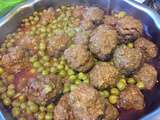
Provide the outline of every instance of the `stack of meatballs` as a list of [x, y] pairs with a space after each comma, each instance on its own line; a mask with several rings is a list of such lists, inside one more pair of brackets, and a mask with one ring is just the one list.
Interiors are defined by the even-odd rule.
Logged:
[[[0, 55], [2, 65], [11, 73], [18, 73], [16, 80], [17, 84], [16, 89], [26, 95], [28, 99], [35, 101], [37, 104], [48, 101], [62, 93], [65, 82], [57, 75], [54, 75], [44, 72], [34, 75], [33, 71], [29, 72], [24, 70], [19, 73], [19, 69], [23, 67], [25, 69], [31, 66], [27, 61], [25, 51], [26, 49], [29, 55], [33, 55], [38, 52], [34, 46], [38, 44], [42, 52], [37, 54], [41, 54], [46, 50], [48, 56], [44, 59], [50, 59], [59, 58], [63, 56], [68, 66], [76, 73], [86, 73], [89, 77], [89, 83], [83, 83], [78, 85], [71, 91], [63, 94], [60, 99], [56, 104], [55, 109], [51, 112], [54, 112], [54, 120], [116, 120], [119, 116], [120, 109], [129, 110], [131, 109], [136, 110], [143, 110], [145, 106], [144, 96], [139, 88], [134, 84], [129, 84], [125, 81], [125, 87], [119, 91], [118, 101], [111, 104], [107, 97], [101, 96], [100, 91], [109, 90], [113, 88], [116, 88], [120, 78], [123, 76], [124, 79], [132, 78], [139, 82], [143, 83], [143, 89], [150, 90], [155, 86], [157, 79], [157, 71], [153, 65], [149, 64], [151, 60], [157, 56], [158, 48], [152, 41], [144, 37], [143, 26], [141, 22], [134, 17], [126, 15], [122, 12], [112, 15], [108, 15], [101, 9], [97, 7], [76, 6], [72, 12], [74, 17], [79, 19], [78, 24], [78, 30], [71, 40], [65, 33], [58, 32], [50, 36], [44, 41], [39, 42], [39, 36], [33, 38], [29, 35], [25, 35], [21, 34], [16, 47], [10, 48], [4, 54]], [[46, 25], [53, 20], [55, 12], [53, 9], [47, 9], [39, 20], [42, 25]], [[39, 61], [32, 65], [36, 67], [41, 65]], [[47, 92], [43, 91], [45, 88]], [[21, 64], [25, 62], [27, 64]], [[31, 79], [27, 78], [31, 76]]]
[[82, 18], [80, 26], [82, 30], [81, 32], [78, 32], [74, 38], [74, 44], [72, 45], [64, 51], [64, 56], [66, 60], [70, 67], [76, 71], [81, 72], [88, 72], [90, 79], [90, 85], [80, 85], [74, 90], [69, 93], [65, 94], [60, 100], [57, 105], [54, 112], [54, 120], [95, 120], [99, 119], [110, 120], [114, 120], [118, 117], [119, 113], [117, 108], [122, 108], [126, 110], [132, 109], [137, 110], [141, 110], [145, 108], [144, 96], [136, 85], [127, 85], [125, 89], [122, 92], [121, 90], [118, 102], [116, 106], [111, 105], [110, 103], [99, 94], [98, 90], [103, 90], [111, 88], [115, 86], [118, 81], [119, 76], [123, 75], [127, 77], [131, 76], [135, 79], [144, 83], [144, 89], [149, 90], [153, 88], [157, 80], [157, 70], [151, 65], [147, 63], [157, 55], [157, 48], [155, 44], [146, 38], [143, 37], [143, 27], [142, 23], [138, 20], [131, 16], [124, 15], [121, 13], [117, 15], [105, 15], [105, 12], [101, 9], [97, 7], [86, 7], [80, 12], [75, 10], [75, 12], [79, 12], [78, 17]]

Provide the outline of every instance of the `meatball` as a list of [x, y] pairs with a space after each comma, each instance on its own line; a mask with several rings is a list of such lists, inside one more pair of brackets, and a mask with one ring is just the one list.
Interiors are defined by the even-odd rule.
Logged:
[[88, 20], [97, 21], [101, 21], [103, 19], [104, 11], [101, 9], [97, 7], [90, 7], [86, 8], [86, 10], [83, 15], [84, 19]]
[[116, 27], [119, 34], [120, 40], [121, 42], [126, 43], [129, 41], [133, 41], [135, 40], [142, 35], [143, 29], [143, 27], [140, 21], [136, 19], [131, 16], [126, 16], [118, 20]]
[[105, 25], [109, 25], [113, 27], [116, 27], [118, 20], [118, 18], [113, 16], [107, 15], [105, 15], [104, 20], [103, 20]]
[[2, 57], [2, 64], [7, 67], [8, 66], [16, 64], [22, 62], [22, 61], [24, 57], [25, 56], [24, 51], [21, 47], [17, 46], [15, 47], [13, 47], [9, 48], [7, 54], [4, 54]]
[[59, 77], [54, 75], [50, 75], [46, 77], [45, 77], [41, 75], [37, 75], [36, 77], [31, 77], [28, 81], [26, 87], [25, 86], [24, 92], [28, 98], [28, 99], [32, 101], [36, 101], [38, 103], [46, 102], [52, 98], [57, 96], [58, 95], [62, 93], [63, 89], [63, 84]]
[[75, 120], [75, 118], [73, 114], [73, 112], [68, 102], [68, 94], [67, 94], [63, 96], [62, 96], [55, 108], [54, 111], [54, 120]]
[[77, 44], [88, 45], [89, 39], [89, 32], [85, 31], [81, 32], [78, 32], [75, 37], [74, 39], [74, 43]]
[[158, 50], [157, 46], [151, 41], [147, 40], [147, 39], [142, 37], [142, 38], [137, 39], [134, 44], [136, 48], [140, 48], [144, 56], [144, 59], [147, 61], [155, 57], [156, 57]]
[[118, 76], [119, 76], [119, 71], [112, 65], [108, 63], [102, 62], [96, 65], [95, 66], [90, 72], [89, 74], [91, 83], [93, 86], [99, 89], [104, 89], [110, 86], [114, 86], [116, 84]]
[[97, 90], [90, 86], [85, 84], [83, 84], [79, 86], [69, 94], [69, 103], [73, 111], [73, 113], [76, 119], [79, 120], [95, 120], [100, 116], [104, 114], [105, 104], [104, 98], [102, 97], [101, 96]]
[[144, 83], [145, 87], [145, 89], [148, 89], [149, 90], [153, 88], [156, 83], [157, 79], [157, 72], [155, 68], [151, 65], [145, 63], [140, 69], [138, 72], [137, 70], [137, 72], [134, 76], [137, 81], [142, 81]]
[[67, 49], [64, 51], [64, 56], [68, 63], [70, 67], [77, 71], [80, 71], [85, 72], [92, 68], [94, 64], [94, 60], [92, 55], [91, 54], [87, 49], [85, 46], [81, 45], [73, 45], [71, 46]]
[[115, 66], [123, 71], [128, 73], [132, 72], [137, 69], [140, 65], [142, 60], [142, 54], [140, 50], [135, 48], [128, 48], [127, 46], [123, 45], [120, 46], [116, 49], [114, 53], [113, 58], [115, 65]]
[[119, 114], [118, 110], [116, 109], [118, 108], [116, 108], [107, 101], [107, 106], [105, 110], [104, 120], [116, 120], [118, 118]]
[[46, 25], [51, 22], [52, 22], [55, 17], [56, 13], [54, 9], [52, 8], [48, 8], [48, 9], [43, 11], [40, 18], [39, 24]]
[[119, 102], [118, 101], [118, 106], [126, 110], [133, 109], [138, 110], [142, 110], [144, 107], [145, 106], [144, 101], [144, 97], [140, 90], [134, 85], [129, 85], [125, 90], [120, 93]]
[[100, 26], [94, 31], [92, 36], [91, 37], [89, 41], [89, 45], [90, 51], [94, 54], [101, 60], [107, 60], [110, 56], [110, 55], [117, 45], [118, 41], [117, 39], [118, 35], [116, 31], [117, 30], [115, 30], [110, 27], [105, 25], [102, 25]]
[[55, 35], [49, 38], [48, 40], [47, 51], [50, 56], [59, 57], [69, 45], [70, 44], [70, 40], [69, 39], [66, 35], [62, 34], [58, 34], [60, 35]]

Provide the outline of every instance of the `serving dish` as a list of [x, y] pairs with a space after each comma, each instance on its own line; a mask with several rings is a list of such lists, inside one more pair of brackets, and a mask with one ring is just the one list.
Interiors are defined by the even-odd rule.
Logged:
[[[147, 32], [147, 36], [153, 39], [155, 43], [159, 46], [160, 42], [160, 16], [147, 7], [140, 4], [132, 1], [133, 0], [60, 0], [62, 1], [56, 0], [29, 0], [22, 4], [21, 4], [15, 8], [5, 16], [4, 17], [0, 19], [0, 42], [2, 42], [7, 34], [15, 31], [19, 24], [22, 19], [30, 15], [36, 10], [40, 10], [46, 8], [50, 6], [56, 7], [61, 5], [64, 4], [83, 4], [101, 7], [102, 8], [107, 12], [114, 11], [123, 11], [127, 12], [127, 14], [131, 15], [140, 20], [144, 24], [145, 32], [146, 34]], [[138, 119], [139, 119], [140, 116], [142, 120], [156, 120], [160, 119], [160, 107], [159, 109], [160, 103], [160, 91], [157, 90], [160, 89], [160, 86], [158, 82], [157, 85], [149, 94], [146, 92], [148, 100], [149, 100], [146, 108], [143, 112], [142, 114], [134, 113], [132, 113], [133, 120]], [[6, 110], [1, 104], [0, 108], [4, 116], [4, 117], [0, 119], [13, 120], [13, 119], [9, 113], [10, 111]], [[160, 62], [158, 65], [158, 58], [156, 58], [155, 61], [158, 71], [160, 68]], [[123, 120], [126, 119], [124, 120], [130, 119], [125, 116], [124, 118], [123, 116]]]

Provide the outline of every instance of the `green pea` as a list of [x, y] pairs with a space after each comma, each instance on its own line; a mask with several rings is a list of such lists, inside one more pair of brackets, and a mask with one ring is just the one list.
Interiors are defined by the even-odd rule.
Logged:
[[66, 93], [70, 91], [70, 85], [68, 84], [64, 84], [63, 94], [64, 93]]
[[33, 63], [33, 67], [36, 68], [42, 67], [41, 66], [40, 62], [37, 61]]
[[118, 13], [118, 18], [122, 18], [126, 16], [126, 13], [123, 11], [122, 11]]
[[38, 57], [36, 56], [34, 56], [30, 58], [30, 62], [36, 62], [38, 59]]
[[7, 97], [3, 99], [3, 103], [5, 106], [9, 106], [11, 103], [11, 99], [8, 97]]
[[83, 83], [89, 84], [90, 80], [89, 82], [89, 79], [85, 79], [84, 81], [83, 79]]
[[112, 104], [116, 104], [118, 101], [118, 96], [114, 95], [110, 95], [109, 98], [109, 102]]
[[140, 81], [141, 82], [137, 82], [136, 86], [140, 89], [141, 89], [141, 90], [145, 88], [145, 87], [144, 83]]
[[39, 49], [41, 50], [45, 50], [46, 48], [46, 44], [43, 42], [42, 41], [39, 45]]
[[48, 85], [44, 85], [44, 91], [46, 94], [52, 91], [53, 89], [52, 85], [46, 84]]
[[68, 72], [68, 75], [74, 75], [76, 73], [71, 69], [70, 69], [66, 72]]
[[117, 84], [117, 88], [121, 91], [125, 89], [126, 85], [123, 81], [119, 81]]
[[60, 64], [57, 66], [57, 69], [61, 70], [64, 69], [64, 65]]
[[135, 84], [136, 82], [134, 78], [130, 78], [126, 81], [130, 84]]
[[112, 88], [110, 92], [111, 92], [111, 94], [115, 95], [119, 95], [119, 90], [116, 88]]
[[17, 120], [26, 120], [26, 118], [22, 117], [21, 117]]
[[9, 97], [13, 97], [15, 94], [15, 90], [13, 89], [8, 89], [7, 92], [7, 96]]
[[49, 61], [49, 57], [48, 56], [44, 56], [41, 58], [45, 61]]
[[47, 107], [47, 111], [49, 112], [53, 112], [54, 108], [55, 108], [54, 104], [49, 104]]
[[21, 103], [26, 101], [26, 97], [24, 95], [20, 95], [18, 99], [19, 99], [19, 103], [20, 101]]
[[45, 54], [45, 52], [43, 51], [38, 51], [38, 53], [40, 56], [44, 56]]
[[65, 70], [68, 71], [69, 69], [69, 68], [66, 64], [65, 66]]
[[44, 67], [42, 66], [37, 69], [38, 72], [42, 72], [44, 69]]
[[26, 105], [27, 107], [26, 103], [21, 103], [20, 107], [22, 110], [26, 109]]
[[100, 91], [100, 94], [105, 97], [109, 97], [109, 92], [106, 90], [102, 91]]
[[39, 30], [43, 33], [47, 32], [46, 31], [46, 28], [44, 27], [43, 27]]
[[84, 73], [80, 72], [78, 75], [78, 78], [82, 80], [86, 78], [86, 75]]
[[28, 114], [32, 114], [31, 109], [30, 111], [30, 106], [27, 106], [26, 109], [26, 113]]
[[58, 71], [56, 67], [51, 67], [50, 70], [51, 73], [57, 73]]
[[20, 108], [18, 107], [13, 107], [12, 109], [12, 113], [13, 117], [18, 117], [20, 114]]
[[47, 109], [43, 106], [40, 106], [39, 108], [41, 112], [43, 112]]
[[4, 72], [4, 70], [1, 66], [0, 68], [0, 74], [1, 76]]
[[59, 73], [59, 74], [61, 77], [65, 77], [66, 75], [66, 71], [65, 70], [61, 70]]
[[47, 69], [46, 69], [42, 71], [42, 75], [46, 76], [47, 75], [49, 74], [49, 70]]
[[133, 48], [133, 43], [129, 43], [127, 44], [128, 48]]
[[123, 78], [122, 77], [119, 81], [120, 82], [124, 82], [122, 83], [126, 84], [126, 80]]
[[70, 87], [71, 91], [75, 90], [77, 87], [77, 85], [72, 84]]
[[45, 118], [45, 112], [42, 112], [38, 114], [38, 120], [44, 120]]
[[39, 21], [39, 17], [37, 16], [35, 16], [34, 19], [34, 21]]
[[53, 118], [52, 113], [47, 113], [45, 116], [45, 120], [52, 120]]
[[75, 84], [78, 85], [82, 83], [83, 82], [79, 79], [76, 79]]
[[30, 106], [30, 108], [31, 112], [36, 113], [38, 110], [38, 105], [34, 103], [33, 102]]
[[74, 81], [78, 78], [77, 77], [76, 75], [71, 75], [70, 77], [69, 75], [69, 80]]
[[7, 48], [13, 47], [11, 46], [14, 45], [10, 42], [9, 42], [6, 44]]

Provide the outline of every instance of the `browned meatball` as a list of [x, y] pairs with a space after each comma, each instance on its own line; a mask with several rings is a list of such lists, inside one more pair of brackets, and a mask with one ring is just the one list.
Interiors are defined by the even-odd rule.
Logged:
[[4, 54], [2, 57], [2, 64], [7, 67], [8, 66], [21, 62], [22, 62], [22, 61], [24, 57], [25, 56], [24, 51], [21, 47], [17, 46], [15, 47], [13, 47], [9, 48], [7, 54]]
[[41, 15], [39, 23], [43, 25], [45, 25], [51, 22], [52, 22], [55, 17], [56, 13], [54, 9], [52, 8], [48, 8], [48, 9], [43, 11]]
[[155, 57], [156, 57], [158, 50], [157, 46], [151, 41], [150, 41], [147, 39], [142, 37], [138, 39], [137, 39], [134, 44], [136, 48], [140, 48], [144, 56], [144, 59], [148, 61], [149, 60]]
[[89, 74], [91, 82], [91, 84], [95, 87], [99, 89], [104, 89], [110, 86], [114, 86], [116, 84], [119, 73], [119, 71], [112, 65], [108, 63], [102, 62], [96, 65], [95, 66], [90, 72]]
[[126, 16], [118, 20], [117, 25], [116, 27], [120, 37], [120, 41], [125, 43], [129, 41], [133, 41], [135, 40], [142, 35], [143, 29], [143, 27], [140, 21], [136, 19], [131, 16]]
[[74, 39], [74, 43], [77, 44], [88, 45], [89, 39], [89, 32], [85, 31], [81, 32], [78, 32], [75, 37]]
[[70, 106], [68, 102], [68, 94], [67, 94], [63, 96], [62, 96], [55, 108], [54, 111], [54, 120], [75, 120], [75, 118], [73, 114], [73, 111], [72, 111]]
[[113, 27], [116, 27], [118, 20], [118, 18], [113, 16], [107, 15], [105, 15], [103, 22], [104, 20], [104, 24], [109, 25]]
[[89, 20], [95, 21], [99, 21], [103, 19], [104, 11], [101, 9], [97, 7], [90, 7], [86, 8], [86, 10], [83, 15], [84, 19]]
[[32, 77], [28, 80], [27, 85], [24, 90], [24, 92], [30, 101], [31, 100], [36, 101], [36, 103], [40, 103], [45, 102], [59, 94], [61, 94], [63, 90], [63, 84], [61, 79], [60, 81], [60, 78], [54, 75], [50, 75], [46, 77], [45, 77], [41, 75], [37, 75], [36, 77]]
[[134, 85], [129, 85], [125, 90], [120, 93], [119, 102], [118, 101], [118, 106], [126, 110], [133, 109], [138, 110], [142, 110], [144, 107], [145, 106], [144, 101], [144, 97], [140, 90]]
[[77, 71], [80, 71], [85, 72], [92, 68], [94, 64], [94, 60], [92, 55], [91, 54], [87, 49], [85, 46], [81, 45], [73, 45], [71, 46], [67, 49], [64, 51], [64, 56], [68, 63], [70, 67]]
[[104, 114], [105, 104], [104, 98], [102, 97], [101, 96], [97, 90], [92, 87], [88, 85], [83, 84], [79, 86], [69, 94], [69, 103], [73, 111], [73, 113], [76, 119], [79, 120], [95, 120], [100, 116]]
[[118, 47], [115, 51], [113, 57], [114, 62], [116, 67], [120, 69], [126, 71], [124, 72], [129, 72], [129, 73], [135, 70], [140, 66], [142, 59], [142, 54], [140, 50], [135, 48], [129, 48], [125, 45], [122, 45]]
[[137, 72], [134, 76], [137, 81], [142, 81], [144, 83], [145, 87], [145, 89], [149, 89], [149, 90], [153, 88], [156, 83], [157, 79], [157, 72], [155, 68], [151, 65], [145, 63], [140, 69], [138, 72], [137, 70]]
[[70, 44], [70, 40], [69, 39], [66, 35], [62, 34], [58, 34], [60, 35], [54, 35], [48, 39], [47, 51], [50, 56], [59, 57], [64, 51], [68, 46]]
[[117, 32], [115, 31], [117, 30], [115, 30], [110, 27], [105, 25], [102, 25], [98, 27], [93, 33], [93, 34], [90, 39], [89, 44], [90, 51], [98, 57], [99, 59], [104, 60], [108, 59], [108, 58], [113, 50], [116, 46], [118, 42], [117, 38], [118, 36]]
[[119, 113], [116, 107], [115, 107], [108, 102], [107, 103], [105, 111], [104, 120], [116, 120], [118, 118], [119, 114]]

